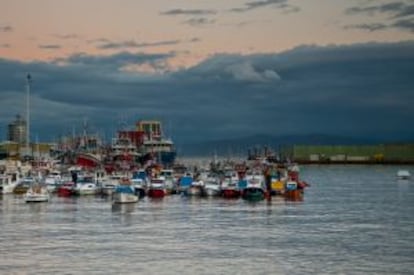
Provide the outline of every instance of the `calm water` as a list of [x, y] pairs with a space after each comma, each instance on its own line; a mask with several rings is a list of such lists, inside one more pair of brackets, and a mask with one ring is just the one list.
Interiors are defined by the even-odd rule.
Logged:
[[[254, 204], [239, 200], [228, 201], [221, 199], [189, 199], [174, 195], [159, 201], [153, 201], [147, 198], [133, 205], [122, 205], [114, 209], [109, 201], [98, 197], [66, 198], [53, 197], [49, 203], [39, 204], [25, 204], [22, 198], [11, 195], [0, 198], [0, 274], [236, 274], [414, 274], [414, 181], [396, 181], [395, 174], [400, 167], [390, 166], [302, 166], [301, 177], [312, 185], [306, 192], [303, 202], [286, 202], [279, 198], [273, 200], [271, 204], [261, 202]], [[413, 166], [405, 168], [414, 173]]]

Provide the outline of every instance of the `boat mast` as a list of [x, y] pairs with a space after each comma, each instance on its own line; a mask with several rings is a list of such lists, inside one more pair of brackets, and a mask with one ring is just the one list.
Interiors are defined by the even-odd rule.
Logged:
[[32, 81], [30, 74], [27, 74], [26, 85], [26, 148], [28, 155], [30, 152], [30, 128], [30, 85]]

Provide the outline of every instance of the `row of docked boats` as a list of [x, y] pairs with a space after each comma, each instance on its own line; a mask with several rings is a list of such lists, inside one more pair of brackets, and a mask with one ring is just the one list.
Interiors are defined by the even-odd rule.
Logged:
[[3, 193], [23, 194], [27, 202], [32, 202], [48, 201], [52, 193], [62, 196], [100, 195], [110, 197], [113, 203], [133, 203], [146, 196], [153, 198], [162, 198], [167, 195], [174, 194], [180, 194], [184, 196], [199, 197], [220, 197], [228, 199], [242, 198], [249, 201], [259, 201], [274, 195], [280, 195], [292, 199], [301, 199], [306, 183], [298, 179], [299, 171], [297, 166], [266, 166], [266, 169], [250, 168], [244, 165], [240, 165], [219, 169], [210, 169], [179, 172], [173, 169], [162, 169], [159, 165], [133, 171], [120, 171], [107, 174], [102, 170], [86, 171], [80, 167], [71, 167], [65, 170], [53, 170], [42, 177], [27, 176], [19, 178], [17, 173], [13, 176], [3, 174], [0, 178], [0, 187]]

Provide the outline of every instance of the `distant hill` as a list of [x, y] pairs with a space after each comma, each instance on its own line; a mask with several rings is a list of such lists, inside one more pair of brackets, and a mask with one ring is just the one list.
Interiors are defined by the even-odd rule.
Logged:
[[286, 135], [282, 136], [262, 135], [257, 135], [239, 138], [214, 140], [196, 143], [178, 145], [178, 154], [184, 156], [206, 156], [216, 154], [220, 156], [229, 156], [238, 155], [247, 156], [249, 149], [253, 149], [259, 147], [263, 148], [265, 146], [275, 150], [282, 146], [295, 145], [357, 145], [363, 145], [383, 143], [386, 143], [390, 141], [378, 139], [359, 138], [319, 134], [313, 134], [311, 135]]

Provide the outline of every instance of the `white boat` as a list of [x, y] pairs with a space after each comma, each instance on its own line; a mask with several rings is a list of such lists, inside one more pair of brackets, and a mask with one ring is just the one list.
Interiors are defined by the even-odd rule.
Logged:
[[38, 184], [33, 184], [28, 190], [24, 196], [25, 203], [26, 202], [28, 203], [33, 202], [48, 202], [50, 197], [47, 188]]
[[164, 179], [168, 195], [174, 192], [176, 187], [175, 184], [174, 171], [171, 169], [162, 169], [160, 172], [159, 177], [163, 179]]
[[399, 170], [397, 173], [397, 178], [400, 179], [410, 179], [411, 177], [411, 175], [409, 171], [407, 170]]
[[93, 177], [84, 176], [80, 181], [76, 183], [75, 192], [78, 195], [96, 195], [99, 189], [96, 183], [94, 182]]
[[205, 186], [204, 182], [200, 179], [193, 181], [189, 187], [185, 190], [184, 194], [190, 196], [200, 196], [204, 195], [204, 186]]
[[205, 180], [204, 193], [207, 197], [219, 196], [221, 192], [220, 182], [219, 178], [213, 177], [208, 177], [206, 181]]
[[134, 203], [138, 202], [139, 197], [137, 196], [135, 192], [135, 188], [134, 188], [129, 180], [124, 180], [126, 181], [122, 181], [118, 186], [117, 185], [112, 195], [112, 202], [115, 203]]
[[118, 174], [108, 175], [105, 179], [102, 180], [101, 185], [101, 189], [102, 195], [109, 196], [111, 196], [113, 193], [115, 189], [120, 183], [121, 179], [122, 179], [127, 176]]
[[18, 184], [20, 179], [18, 173], [6, 173], [8, 174], [4, 174], [0, 175], [0, 194], [9, 194], [13, 193], [13, 191]]
[[61, 175], [60, 171], [54, 170], [56, 171], [53, 171], [48, 175], [45, 177], [44, 182], [48, 191], [52, 193], [52, 192], [56, 192], [57, 188], [61, 185]]

